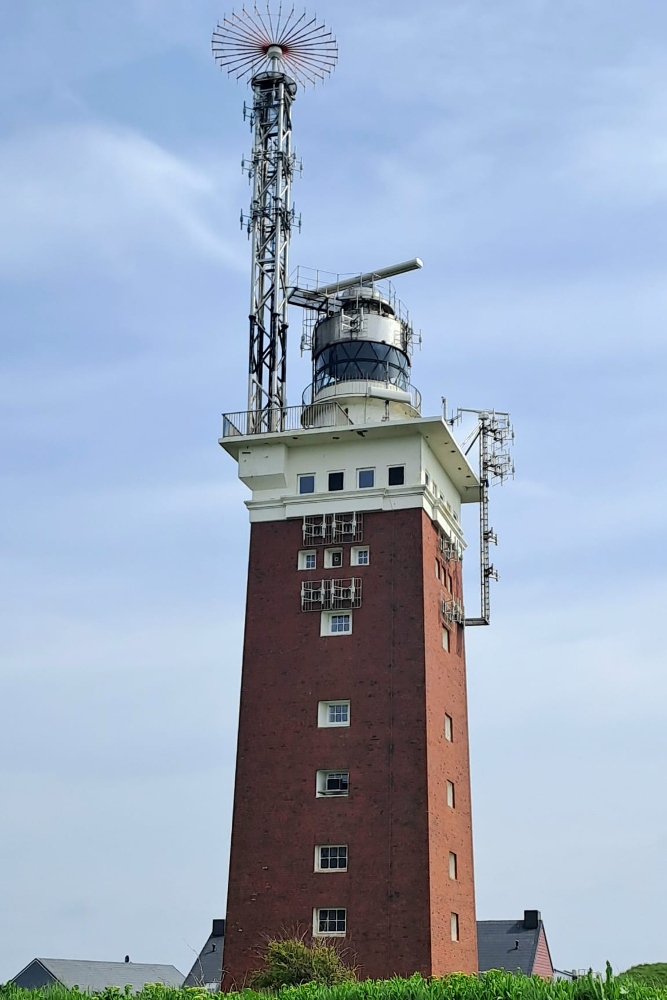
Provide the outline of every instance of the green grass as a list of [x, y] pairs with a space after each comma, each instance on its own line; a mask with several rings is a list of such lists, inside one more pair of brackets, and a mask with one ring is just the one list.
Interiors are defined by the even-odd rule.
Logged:
[[[667, 987], [648, 985], [631, 975], [629, 971], [620, 976], [587, 976], [573, 982], [562, 980], [553, 982], [501, 972], [492, 972], [479, 976], [456, 974], [439, 979], [425, 979], [418, 975], [405, 979], [378, 981], [343, 982], [329, 987], [314, 983], [280, 989], [271, 994], [280, 1000], [667, 1000]], [[56, 987], [32, 991], [22, 990], [8, 984], [0, 987], [0, 1000], [81, 1000], [83, 995], [77, 991]], [[208, 1000], [209, 996], [204, 989], [193, 988], [177, 990], [158, 985], [146, 987], [134, 996], [139, 1000]], [[232, 1000], [266, 1000], [267, 993], [246, 990], [241, 993], [226, 995]], [[124, 991], [109, 989], [101, 993], [91, 995], [102, 1000], [118, 1000], [124, 996]]]

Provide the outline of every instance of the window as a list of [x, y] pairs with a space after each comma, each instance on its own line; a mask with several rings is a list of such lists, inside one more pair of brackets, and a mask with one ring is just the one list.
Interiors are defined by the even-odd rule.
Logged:
[[449, 714], [445, 714], [444, 723], [444, 736], [448, 741], [452, 741], [453, 735], [453, 725], [452, 718]]
[[346, 930], [346, 910], [341, 908], [316, 908], [314, 911], [313, 924], [313, 932], [314, 936], [345, 936]]
[[364, 469], [362, 470], [358, 470], [357, 478], [358, 488], [370, 488], [374, 487], [374, 481], [375, 469]]
[[318, 704], [318, 727], [346, 727], [350, 725], [350, 702], [339, 700], [337, 701], [320, 701]]
[[349, 772], [345, 771], [337, 771], [319, 770], [316, 776], [316, 797], [323, 797], [346, 796], [349, 794]]
[[435, 575], [438, 580], [440, 579], [440, 564], [438, 559], [436, 559], [435, 562]]
[[315, 850], [315, 871], [347, 871], [347, 862], [348, 850], [346, 845], [339, 845], [337, 846], [317, 846]]
[[388, 472], [388, 486], [403, 485], [405, 480], [405, 470], [404, 466], [396, 466], [394, 467], [389, 467]]
[[341, 491], [344, 487], [344, 472], [331, 472], [328, 476], [328, 487], [329, 491]]
[[311, 570], [316, 568], [317, 562], [316, 550], [300, 550], [298, 557], [298, 568], [301, 570]]
[[450, 925], [451, 927], [451, 941], [459, 941], [459, 916], [455, 913], [451, 913]]
[[451, 576], [448, 572], [446, 575], [446, 586], [450, 593], [452, 593], [452, 578]]
[[298, 490], [299, 494], [307, 494], [314, 493], [315, 487], [315, 476], [312, 474], [298, 475]]
[[370, 562], [370, 551], [368, 546], [357, 546], [351, 548], [351, 565], [362, 566], [367, 566]]
[[323, 611], [321, 618], [321, 636], [338, 635], [349, 635], [352, 631], [352, 614], [349, 612], [343, 613], [328, 611]]
[[454, 783], [447, 779], [446, 786], [446, 798], [447, 806], [454, 808], [455, 806]]
[[449, 875], [450, 879], [455, 880], [457, 879], [457, 855], [453, 852], [449, 852]]
[[442, 628], [442, 645], [444, 650], [449, 651], [450, 645], [450, 634], [448, 628]]
[[430, 484], [430, 476], [427, 470], [424, 473], [424, 482], [426, 487], [429, 488]]
[[338, 568], [343, 566], [343, 549], [325, 549], [324, 558], [324, 564], [325, 568]]

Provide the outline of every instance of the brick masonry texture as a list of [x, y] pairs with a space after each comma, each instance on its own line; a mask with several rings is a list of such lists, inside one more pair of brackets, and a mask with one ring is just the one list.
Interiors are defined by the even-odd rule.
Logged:
[[[318, 546], [318, 568], [299, 572], [296, 557], [303, 545], [301, 520], [262, 522], [252, 524], [224, 964], [223, 990], [241, 986], [259, 963], [259, 952], [267, 936], [311, 929], [313, 907], [346, 907], [349, 927], [342, 945], [361, 976], [377, 978], [421, 972], [426, 975], [477, 970], [465, 667], [462, 627], [453, 625], [449, 653], [443, 649], [440, 600], [448, 595], [435, 572], [439, 533], [421, 509], [364, 514], [363, 542], [370, 547], [370, 566], [350, 568], [350, 545], [345, 544], [343, 568], [323, 570], [323, 546]], [[320, 613], [300, 611], [300, 590], [303, 580], [362, 576], [364, 604], [354, 612], [352, 635], [320, 637]], [[316, 844], [348, 844], [349, 871], [314, 873], [314, 852]], [[351, 773], [348, 797], [315, 798], [317, 769], [346, 769]], [[317, 701], [338, 698], [351, 700], [351, 727], [317, 727]], [[460, 563], [446, 563], [455, 595], [461, 595]], [[459, 914], [460, 941], [451, 941], [451, 912]], [[446, 780], [455, 782], [455, 809], [446, 805]], [[453, 717], [453, 743], [444, 738], [444, 713]], [[449, 878], [449, 851], [457, 854], [458, 879]]]

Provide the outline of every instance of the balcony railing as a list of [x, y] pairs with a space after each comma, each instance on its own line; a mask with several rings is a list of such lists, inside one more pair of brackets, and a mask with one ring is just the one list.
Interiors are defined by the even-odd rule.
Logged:
[[403, 383], [375, 380], [357, 376], [347, 375], [325, 384], [319, 384], [316, 390], [312, 382], [303, 392], [302, 399], [303, 405], [310, 405], [314, 395], [319, 392], [326, 393], [329, 397], [337, 395], [344, 396], [354, 395], [373, 396], [375, 391], [383, 398], [392, 398], [392, 390], [396, 392], [397, 401], [402, 401], [400, 393], [409, 394], [409, 404], [417, 413], [421, 413], [421, 393], [410, 383]]
[[342, 407], [335, 401], [325, 401], [307, 405], [276, 408], [257, 413], [253, 411], [241, 411], [234, 413], [223, 414], [222, 438], [228, 438], [238, 436], [275, 433], [324, 427], [348, 426], [353, 423]]

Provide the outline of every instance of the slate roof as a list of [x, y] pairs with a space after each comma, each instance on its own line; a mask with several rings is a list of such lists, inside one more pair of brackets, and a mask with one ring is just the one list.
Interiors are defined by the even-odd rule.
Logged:
[[162, 983], [179, 988], [183, 983], [184, 975], [172, 965], [145, 963], [134, 963], [38, 958], [33, 960], [13, 981], [17, 980], [38, 963], [59, 982], [69, 988], [76, 985], [83, 991], [100, 991], [109, 986], [117, 986], [121, 988], [127, 985], [131, 986], [133, 992], [141, 989], [148, 983]]
[[185, 980], [184, 985], [189, 986], [204, 985], [216, 983], [219, 987], [221, 981], [225, 926], [225, 919], [214, 919], [211, 933]]
[[543, 925], [538, 917], [535, 927], [526, 928], [524, 920], [477, 921], [479, 971], [484, 972], [493, 969], [503, 969], [509, 972], [520, 972], [526, 975], [532, 975], [541, 930]]

